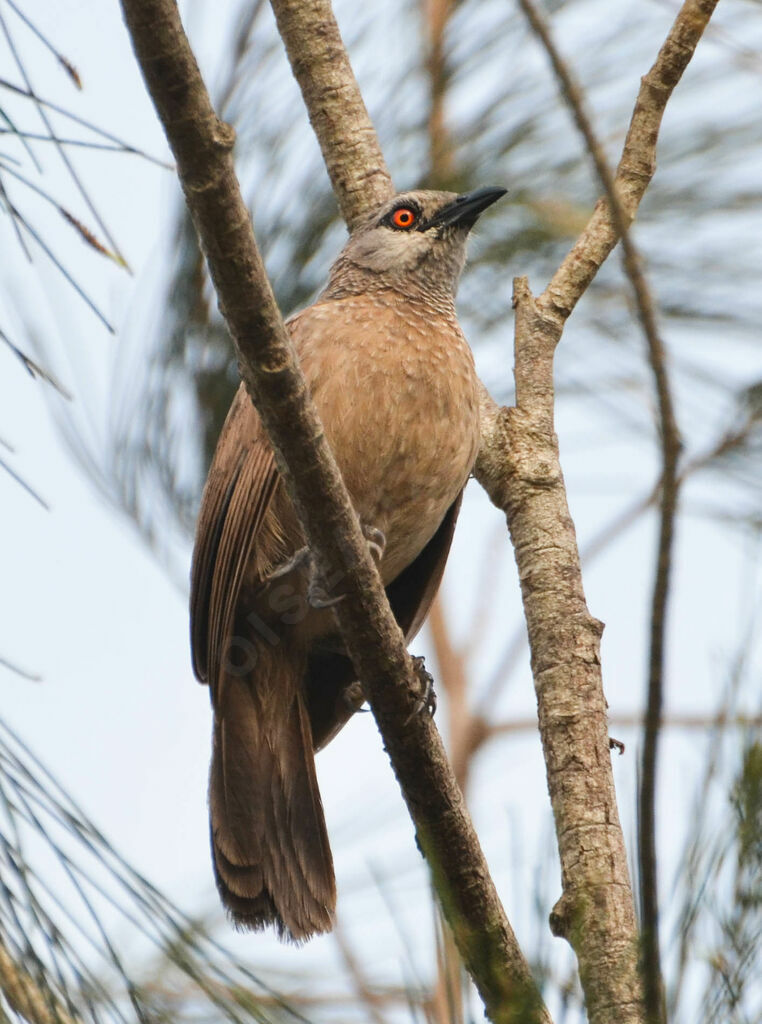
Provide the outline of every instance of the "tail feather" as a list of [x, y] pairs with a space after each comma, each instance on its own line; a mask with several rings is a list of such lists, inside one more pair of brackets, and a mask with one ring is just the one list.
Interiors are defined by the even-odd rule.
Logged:
[[[211, 833], [214, 869], [220, 895], [236, 926], [258, 930], [272, 923], [281, 936], [300, 941], [331, 929], [336, 896], [333, 866], [315, 770], [309, 719], [299, 687], [298, 666], [290, 664], [282, 656], [272, 661], [266, 676], [260, 658], [256, 680], [226, 676], [218, 690], [209, 794]], [[264, 687], [275, 699], [262, 700], [257, 691]]]

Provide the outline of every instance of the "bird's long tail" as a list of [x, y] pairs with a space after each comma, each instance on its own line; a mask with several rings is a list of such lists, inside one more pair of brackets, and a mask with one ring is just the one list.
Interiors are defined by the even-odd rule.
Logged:
[[255, 671], [256, 678], [226, 675], [217, 690], [209, 797], [211, 835], [214, 869], [222, 900], [237, 927], [254, 930], [273, 924], [281, 936], [298, 942], [331, 929], [336, 897], [333, 864], [316, 776], [310, 725], [299, 683], [305, 667], [288, 659], [281, 649], [276, 652], [263, 651]]

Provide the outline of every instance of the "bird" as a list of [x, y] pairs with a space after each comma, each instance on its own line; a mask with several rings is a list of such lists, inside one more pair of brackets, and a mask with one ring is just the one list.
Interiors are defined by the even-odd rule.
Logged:
[[[222, 429], [201, 498], [191, 570], [190, 620], [193, 672], [209, 688], [214, 716], [208, 797], [213, 870], [220, 897], [235, 927], [248, 931], [273, 926], [280, 938], [299, 943], [332, 929], [336, 902], [336, 879], [313, 758], [358, 710], [363, 697], [329, 606], [342, 597], [316, 576], [305, 539], [257, 411], [241, 383]], [[490, 186], [462, 194], [425, 190], [403, 191], [371, 210], [358, 222], [331, 269], [327, 285], [314, 303], [289, 319], [285, 325], [399, 625], [409, 643], [420, 628], [440, 584], [466, 482], [472, 471], [479, 443], [479, 388], [473, 357], [455, 314], [455, 294], [465, 260], [467, 236], [481, 214], [507, 191]]]

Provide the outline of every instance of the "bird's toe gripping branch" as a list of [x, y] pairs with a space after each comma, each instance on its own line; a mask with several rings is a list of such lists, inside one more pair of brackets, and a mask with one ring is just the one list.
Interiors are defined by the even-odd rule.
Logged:
[[386, 538], [384, 533], [379, 529], [367, 524], [361, 524], [361, 528], [371, 554], [375, 556], [377, 562], [380, 563], [385, 551], [386, 545]]
[[353, 714], [361, 712], [367, 712], [371, 709], [366, 706], [367, 700], [363, 687], [358, 679], [346, 686], [342, 694], [342, 700], [348, 711]]
[[[327, 608], [336, 605], [345, 598], [345, 594], [330, 596], [329, 591], [334, 586], [335, 582], [328, 588], [319, 576], [313, 556], [308, 546], [304, 546], [295, 551], [293, 555], [270, 571], [262, 581], [261, 590], [273, 581], [302, 568], [308, 569], [307, 599], [310, 606], [317, 609]], [[361, 529], [371, 553], [379, 564], [383, 557], [386, 546], [386, 537], [382, 530], [367, 524], [361, 524]]]
[[262, 587], [264, 587], [272, 581], [282, 577], [304, 566], [313, 564], [310, 551], [307, 546], [303, 546], [296, 551], [292, 556], [272, 569], [262, 581]]
[[[426, 668], [424, 658], [420, 656], [413, 656], [412, 661], [418, 679], [421, 685], [421, 692], [414, 708], [405, 723], [406, 725], [417, 715], [424, 711], [433, 717], [437, 706], [437, 699], [435, 691], [433, 678]], [[345, 687], [342, 696], [342, 701], [349, 712], [354, 713], [371, 710], [364, 706], [367, 702], [367, 698], [362, 684], [357, 680]]]
[[425, 710], [433, 718], [437, 705], [437, 700], [433, 678], [426, 668], [424, 658], [420, 656], [413, 656], [412, 660], [415, 671], [421, 686], [422, 691], [416, 704], [405, 724], [409, 723], [415, 716]]

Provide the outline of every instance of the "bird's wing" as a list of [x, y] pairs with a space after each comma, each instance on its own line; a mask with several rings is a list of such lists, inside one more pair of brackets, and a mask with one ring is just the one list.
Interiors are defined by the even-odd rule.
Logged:
[[462, 499], [462, 490], [447, 512], [435, 534], [413, 562], [402, 571], [386, 588], [391, 607], [408, 643], [413, 639], [420, 629], [432, 603], [440, 584], [449, 552]]
[[202, 498], [198, 521], [191, 573], [191, 647], [194, 672], [200, 681], [216, 684], [225, 647], [231, 636], [236, 606], [242, 582], [250, 562], [255, 543], [262, 532], [279, 479], [272, 451], [257, 414], [242, 384], [232, 404], [220, 436]]

